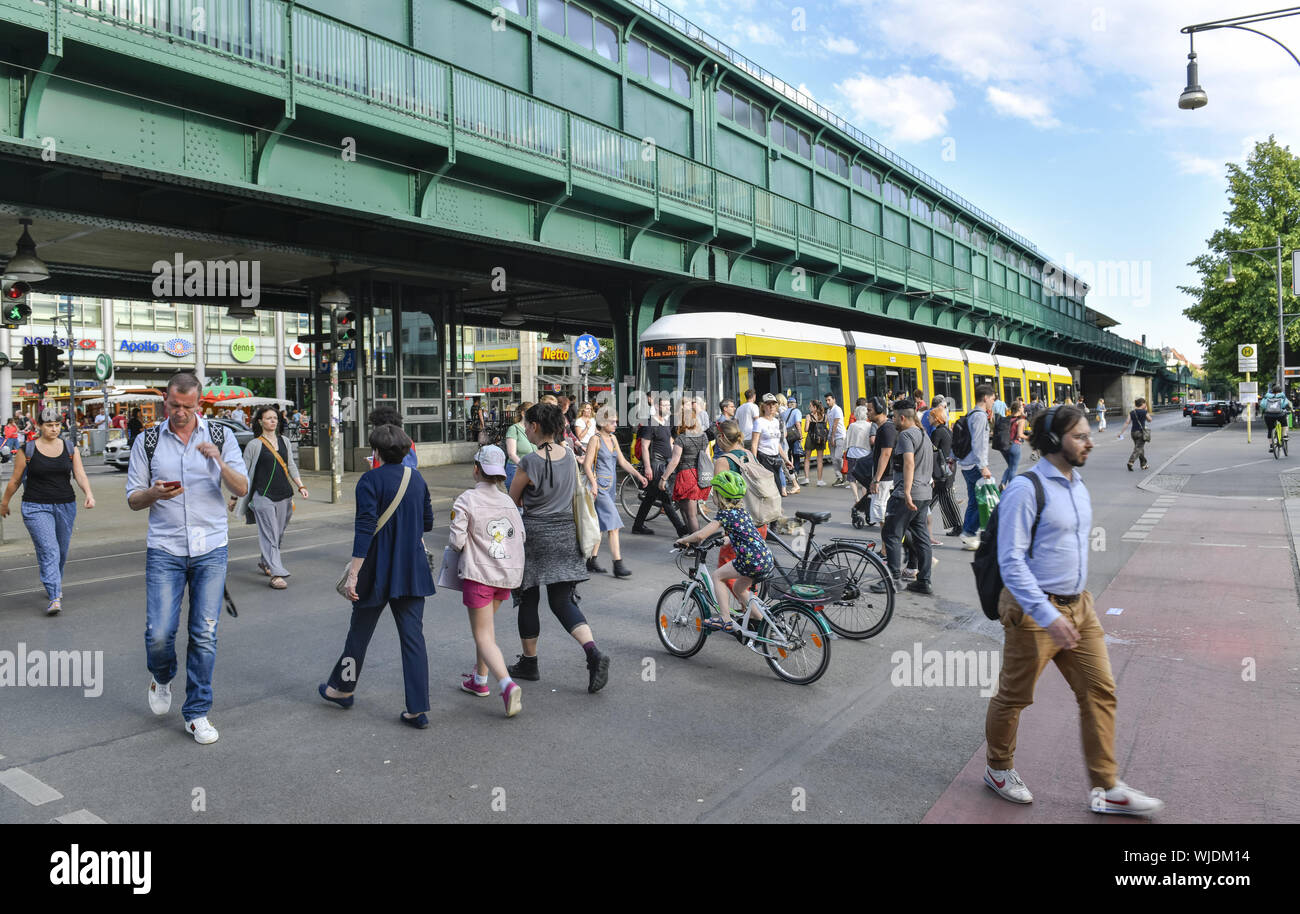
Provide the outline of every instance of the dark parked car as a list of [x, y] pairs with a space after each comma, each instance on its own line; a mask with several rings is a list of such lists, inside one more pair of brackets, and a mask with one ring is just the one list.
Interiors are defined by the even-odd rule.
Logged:
[[1190, 418], [1192, 427], [1203, 424], [1213, 424], [1221, 427], [1231, 421], [1230, 412], [1226, 403], [1222, 401], [1204, 402], [1191, 404]]
[[[104, 462], [122, 472], [126, 472], [129, 466], [130, 450], [127, 446], [125, 438], [121, 438], [110, 442], [105, 446]], [[225, 426], [227, 436], [233, 434], [241, 451], [254, 436], [254, 432], [246, 426], [236, 420], [224, 417], [212, 417], [207, 421]]]
[[1184, 417], [1190, 416], [1192, 408], [1194, 404], [1190, 401], [1184, 401], [1182, 408], [1182, 413]]

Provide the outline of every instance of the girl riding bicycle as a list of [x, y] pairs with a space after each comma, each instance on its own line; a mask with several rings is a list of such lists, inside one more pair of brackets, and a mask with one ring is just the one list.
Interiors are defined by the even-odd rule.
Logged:
[[[702, 542], [719, 532], [725, 532], [736, 554], [733, 560], [710, 572], [720, 614], [704, 621], [711, 628], [732, 632], [735, 628], [730, 615], [730, 593], [734, 594], [741, 604], [751, 606], [755, 620], [763, 617], [761, 605], [750, 589], [754, 581], [770, 573], [774, 566], [774, 558], [759, 535], [751, 517], [744, 507], [745, 479], [734, 471], [726, 470], [713, 476], [712, 493], [718, 509], [714, 520], [696, 532], [676, 541], [676, 546], [683, 547]], [[725, 586], [728, 579], [734, 579], [732, 589]]]

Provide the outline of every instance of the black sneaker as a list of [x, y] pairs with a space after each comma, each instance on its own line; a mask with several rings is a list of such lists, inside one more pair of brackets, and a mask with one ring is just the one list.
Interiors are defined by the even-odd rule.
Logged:
[[650, 528], [633, 526], [630, 533], [638, 535], [655, 535], [655, 531]]
[[588, 689], [589, 693], [595, 693], [602, 689], [608, 681], [609, 656], [597, 650], [587, 660], [587, 667], [589, 671], [589, 684]]
[[916, 593], [927, 595], [933, 595], [934, 591], [932, 587], [929, 583], [922, 583], [918, 581], [913, 581], [906, 586], [906, 590]]
[[507, 667], [510, 676], [514, 679], [533, 681], [540, 681], [540, 675], [539, 660], [537, 656], [530, 657], [520, 654], [516, 664]]

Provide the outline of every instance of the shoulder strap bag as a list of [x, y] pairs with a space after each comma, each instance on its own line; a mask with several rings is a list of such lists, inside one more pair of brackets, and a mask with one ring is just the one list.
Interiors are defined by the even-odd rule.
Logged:
[[[373, 535], [377, 535], [391, 517], [402, 500], [408, 487], [411, 475], [411, 469], [403, 466], [403, 476], [397, 492], [393, 499], [379, 519]], [[350, 601], [346, 592], [347, 579], [350, 573], [351, 560], [349, 559], [336, 586], [336, 591], [342, 596]]]

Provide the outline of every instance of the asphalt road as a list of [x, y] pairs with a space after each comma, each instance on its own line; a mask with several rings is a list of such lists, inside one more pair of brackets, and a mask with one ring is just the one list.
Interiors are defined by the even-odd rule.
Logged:
[[[47, 619], [32, 557], [6, 556], [0, 562], [0, 649], [103, 651], [103, 692], [96, 698], [72, 688], [5, 688], [0, 701], [0, 776], [17, 767], [62, 796], [35, 806], [12, 789], [0, 789], [0, 822], [42, 822], [82, 811], [109, 822], [256, 822], [921, 821], [947, 791], [1000, 803], [967, 770], [981, 750], [986, 699], [977, 687], [898, 687], [891, 682], [894, 650], [999, 650], [1002, 633], [977, 608], [968, 562], [953, 539], [936, 549], [935, 597], [899, 595], [893, 620], [880, 636], [865, 642], [835, 640], [829, 672], [812, 687], [778, 681], [762, 660], [730, 639], [713, 638], [696, 657], [682, 661], [664, 653], [651, 626], [656, 596], [681, 576], [672, 565], [668, 524], [659, 520], [659, 537], [623, 537], [631, 579], [598, 576], [580, 590], [599, 645], [613, 657], [609, 686], [597, 696], [587, 694], [582, 651], [543, 612], [540, 683], [524, 683], [523, 714], [505, 720], [499, 698], [475, 699], [456, 688], [475, 654], [459, 593], [440, 593], [427, 601], [424, 627], [430, 655], [432, 727], [420, 733], [398, 724], [403, 687], [395, 627], [382, 618], [350, 712], [323, 703], [315, 693], [342, 648], [349, 611], [332, 587], [350, 550], [351, 523], [337, 517], [293, 523], [287, 537], [290, 589], [272, 592], [256, 569], [257, 547], [251, 528], [232, 528], [230, 586], [241, 615], [221, 618], [211, 720], [222, 735], [216, 744], [201, 747], [182, 731], [183, 673], [174, 684], [173, 712], [161, 719], [149, 714], [143, 644], [143, 543], [137, 538], [74, 542], [62, 615]], [[1129, 443], [1103, 434], [1085, 469], [1101, 548], [1090, 555], [1089, 588], [1100, 595], [1145, 544], [1130, 534], [1146, 512], [1169, 494], [1151, 481], [1186, 476], [1184, 490], [1277, 499], [1260, 510], [1282, 511], [1283, 462], [1215, 470], [1268, 455], [1245, 441], [1244, 425], [1193, 429], [1178, 415], [1160, 414], [1147, 452], [1157, 475], [1125, 471]], [[1081, 769], [1072, 701], [1033, 710], [1067, 726], [1061, 770], [1038, 772], [1074, 791]], [[848, 534], [848, 492], [826, 487], [791, 498], [786, 509], [827, 509], [836, 515], [826, 534]], [[498, 639], [509, 660], [520, 650], [509, 605], [498, 615]], [[1154, 794], [1166, 775], [1153, 765], [1126, 778]], [[1191, 537], [1213, 521], [1215, 507], [1207, 500], [1203, 520], [1161, 534]], [[1191, 561], [1179, 574], [1216, 581], [1224, 569]], [[1124, 694], [1125, 711], [1157, 713], [1135, 689]], [[1279, 724], [1295, 746], [1296, 713]], [[447, 537], [443, 525], [426, 539], [439, 550]], [[1182, 808], [1170, 820], [1198, 821], [1197, 810]], [[1300, 818], [1300, 798], [1280, 813]]]

